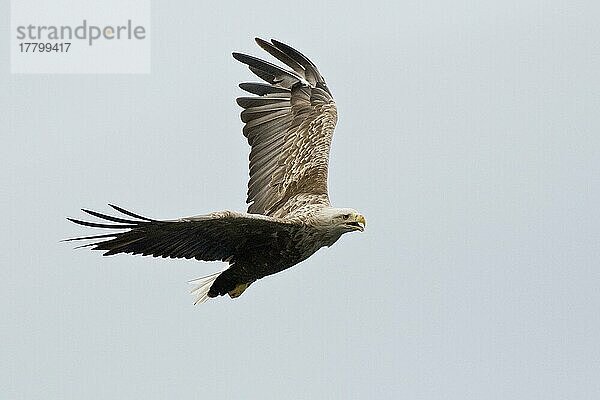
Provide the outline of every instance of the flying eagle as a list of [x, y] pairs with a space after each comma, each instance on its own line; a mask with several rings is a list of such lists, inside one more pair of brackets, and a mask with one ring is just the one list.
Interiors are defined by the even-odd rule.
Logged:
[[93, 242], [81, 246], [103, 251], [105, 256], [123, 253], [212, 261], [220, 260], [228, 263], [228, 267], [222, 271], [192, 281], [195, 303], [201, 303], [211, 298], [227, 294], [232, 298], [240, 296], [253, 282], [291, 267], [308, 258], [322, 247], [333, 245], [344, 233], [365, 230], [365, 218], [354, 209], [331, 207], [327, 187], [328, 161], [332, 136], [337, 119], [337, 109], [331, 93], [315, 65], [297, 50], [276, 40], [267, 41], [257, 38], [258, 45], [289, 68], [284, 68], [252, 56], [234, 52], [232, 57], [248, 66], [250, 70], [267, 83], [240, 83], [240, 88], [256, 96], [236, 98], [242, 109], [243, 133], [251, 147], [249, 159], [248, 212], [223, 211], [172, 220], [156, 220], [141, 216], [114, 205], [109, 206], [126, 217], [108, 215], [85, 209], [81, 210], [104, 221], [92, 222], [69, 218], [74, 223], [89, 227], [114, 229], [111, 233], [73, 238], [66, 241], [89, 240]]

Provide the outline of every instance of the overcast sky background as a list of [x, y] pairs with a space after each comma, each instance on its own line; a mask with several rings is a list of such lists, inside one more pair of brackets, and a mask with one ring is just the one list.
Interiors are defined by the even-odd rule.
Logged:
[[[0, 397], [8, 399], [208, 398], [271, 399], [599, 399], [600, 395], [600, 7], [594, 1], [488, 1], [302, 2], [292, 6], [279, 2], [249, 2], [232, 6], [186, 0], [152, 3], [152, 73], [148, 75], [10, 75], [9, 57], [0, 57], [2, 156], [0, 307]], [[319, 66], [337, 100], [339, 116], [330, 162], [330, 195], [334, 205], [354, 207], [367, 216], [367, 232], [350, 234], [298, 266], [256, 283], [238, 299], [220, 298], [195, 307], [186, 281], [222, 269], [221, 264], [122, 256], [108, 258], [58, 241], [89, 231], [66, 222], [65, 216], [82, 217], [81, 206], [107, 212], [108, 201], [155, 218], [174, 218], [224, 209], [245, 210], [248, 150], [234, 98], [242, 93], [235, 85], [254, 76], [230, 56], [231, 50], [264, 56], [253, 40], [254, 36], [275, 37], [302, 50]], [[8, 55], [8, 11], [3, 1], [0, 51]]]

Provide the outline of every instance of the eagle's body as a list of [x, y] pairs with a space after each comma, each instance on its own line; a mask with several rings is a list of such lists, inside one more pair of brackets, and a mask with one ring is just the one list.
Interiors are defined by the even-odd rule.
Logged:
[[292, 69], [287, 70], [253, 57], [233, 52], [236, 59], [248, 65], [251, 71], [268, 83], [241, 83], [240, 88], [258, 96], [237, 98], [238, 104], [245, 109], [240, 116], [245, 124], [243, 131], [251, 147], [247, 213], [224, 211], [167, 221], [153, 220], [130, 212], [115, 206], [111, 207], [130, 218], [117, 217], [86, 210], [88, 214], [113, 223], [100, 223], [69, 219], [81, 225], [103, 228], [126, 229], [121, 232], [75, 238], [69, 240], [101, 240], [88, 244], [95, 250], [104, 250], [106, 255], [125, 253], [211, 261], [220, 260], [228, 262], [229, 266], [223, 271], [194, 281], [196, 302], [204, 302], [207, 298], [227, 294], [236, 298], [251, 284], [259, 279], [286, 269], [306, 259], [322, 247], [334, 244], [344, 233], [364, 229], [365, 218], [352, 209], [335, 208], [330, 205], [327, 188], [327, 172], [330, 144], [337, 117], [335, 103], [322, 77], [312, 62], [300, 53], [285, 44], [273, 40], [269, 42], [257, 39], [258, 45]]

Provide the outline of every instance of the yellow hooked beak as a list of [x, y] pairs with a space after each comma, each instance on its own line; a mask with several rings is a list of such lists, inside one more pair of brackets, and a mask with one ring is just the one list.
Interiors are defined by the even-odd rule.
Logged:
[[358, 224], [358, 225], [357, 229], [361, 231], [361, 232], [364, 231], [364, 230], [366, 226], [366, 220], [364, 216], [360, 214], [358, 214], [355, 219], [355, 220]]

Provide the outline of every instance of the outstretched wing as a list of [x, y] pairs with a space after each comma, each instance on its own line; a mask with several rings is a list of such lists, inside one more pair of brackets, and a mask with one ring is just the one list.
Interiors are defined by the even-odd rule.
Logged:
[[278, 271], [265, 270], [272, 260], [281, 257], [297, 232], [299, 226], [269, 217], [225, 211], [193, 217], [161, 221], [140, 216], [116, 206], [109, 205], [129, 219], [104, 214], [89, 210], [81, 210], [102, 220], [102, 222], [92, 222], [69, 218], [74, 223], [89, 227], [114, 229], [111, 233], [72, 238], [65, 241], [75, 241], [88, 240], [92, 242], [81, 246], [103, 251], [106, 256], [121, 253], [148, 255], [156, 257], [184, 258], [208, 261], [222, 260], [230, 264], [229, 269], [192, 281], [194, 285], [192, 292], [195, 296], [195, 303], [201, 303], [209, 298], [228, 293], [233, 297], [238, 296], [252, 282], [264, 276]]
[[240, 116], [245, 125], [242, 131], [251, 146], [250, 161], [250, 177], [248, 185], [248, 212], [282, 217], [300, 203], [299, 195], [302, 195], [304, 204], [311, 201], [329, 204], [327, 189], [327, 176], [330, 147], [333, 131], [338, 118], [334, 100], [321, 75], [314, 64], [298, 51], [276, 40], [269, 42], [256, 38], [258, 45], [290, 68], [286, 69], [248, 55], [233, 52], [234, 58], [248, 66], [252, 72], [268, 83], [241, 83], [240, 88], [258, 96], [237, 98], [237, 103], [245, 109]]
[[194, 259], [206, 261], [223, 260], [232, 264], [246, 254], [255, 253], [262, 248], [276, 245], [275, 237], [290, 235], [295, 229], [295, 225], [268, 217], [225, 211], [174, 220], [155, 220], [138, 215], [113, 205], [109, 206], [131, 218], [126, 219], [84, 209], [81, 211], [105, 221], [99, 222], [92, 222], [69, 218], [67, 219], [79, 225], [97, 228], [107, 228], [115, 231], [106, 234], [78, 237], [64, 240], [69, 241], [91, 240], [92, 242], [81, 246], [103, 251], [105, 256], [122, 253], [137, 254], [145, 256]]

